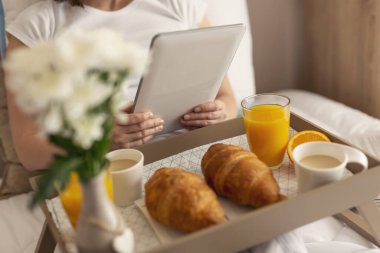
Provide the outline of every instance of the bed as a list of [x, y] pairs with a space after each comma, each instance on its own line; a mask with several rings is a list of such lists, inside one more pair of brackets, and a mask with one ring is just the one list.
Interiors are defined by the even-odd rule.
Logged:
[[[289, 89], [277, 90], [272, 90], [290, 97], [292, 104], [292, 111], [318, 125], [330, 132], [361, 148], [374, 156], [380, 157], [380, 121], [364, 113], [315, 93], [297, 89]], [[8, 253], [25, 253], [34, 252], [44, 220], [42, 212], [38, 209], [32, 211], [27, 208], [30, 194], [26, 193], [6, 199], [0, 200], [0, 251]], [[380, 252], [379, 249], [333, 217], [328, 217], [297, 229], [297, 231], [301, 236], [303, 244], [309, 252]], [[229, 71], [229, 76], [234, 89], [238, 102], [245, 96], [254, 93], [256, 89], [252, 56], [252, 35], [249, 29]], [[208, 0], [210, 7], [207, 15], [212, 25], [217, 25], [231, 23], [244, 23], [250, 28], [251, 23], [249, 18], [247, 0]], [[21, 10], [36, 0], [3, 0], [7, 22], [11, 22], [12, 18]], [[273, 241], [268, 252], [286, 252], [277, 242]]]

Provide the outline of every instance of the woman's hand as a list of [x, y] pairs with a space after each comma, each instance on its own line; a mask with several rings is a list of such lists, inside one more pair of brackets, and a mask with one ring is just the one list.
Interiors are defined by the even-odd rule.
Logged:
[[[154, 135], [162, 131], [163, 127], [163, 121], [160, 117], [155, 116], [150, 112], [142, 112], [140, 113], [129, 113], [127, 122], [123, 123], [116, 121], [114, 126], [113, 133], [112, 145], [111, 149], [132, 148], [146, 143], [153, 138]], [[126, 113], [130, 112], [131, 108], [130, 106], [126, 111]]]
[[193, 108], [192, 112], [187, 113], [183, 116], [181, 120], [181, 124], [186, 128], [191, 129], [198, 128], [218, 123], [223, 121], [227, 119], [227, 114], [226, 107], [224, 102], [220, 100], [216, 100], [212, 102], [208, 102], [198, 105]]

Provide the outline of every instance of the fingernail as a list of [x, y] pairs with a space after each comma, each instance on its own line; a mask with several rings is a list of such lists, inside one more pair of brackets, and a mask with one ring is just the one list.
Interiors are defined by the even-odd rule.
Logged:
[[159, 127], [158, 125], [158, 130], [162, 130], [163, 128], [163, 126], [161, 124]]
[[201, 110], [201, 108], [200, 107], [196, 107], [194, 110], [194, 112], [200, 112]]
[[153, 113], [152, 112], [148, 112], [147, 111], [146, 116], [149, 118], [153, 117]]
[[190, 118], [190, 116], [188, 115], [184, 115], [184, 119], [187, 120], [191, 119]]
[[161, 124], [165, 123], [164, 122], [164, 120], [160, 119], [159, 122]]

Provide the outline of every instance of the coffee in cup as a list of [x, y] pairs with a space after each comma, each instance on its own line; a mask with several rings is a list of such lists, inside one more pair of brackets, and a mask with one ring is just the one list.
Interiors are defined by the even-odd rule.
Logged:
[[304, 166], [313, 168], [318, 169], [327, 169], [338, 166], [338, 165], [342, 162], [337, 159], [331, 156], [325, 155], [309, 155], [311, 156], [307, 156], [301, 159], [300, 163]]
[[142, 194], [142, 184], [143, 168], [144, 158], [143, 154], [139, 151], [135, 149], [121, 149], [110, 152], [106, 156], [110, 163], [108, 169], [111, 175], [113, 187], [114, 202], [117, 206], [124, 207], [128, 206], [134, 203], [135, 200], [141, 198]]
[[301, 144], [295, 148], [292, 154], [294, 159], [295, 168], [298, 185], [298, 191], [303, 192], [310, 190], [316, 187], [342, 179], [346, 168], [347, 164], [354, 163], [360, 166], [360, 170], [363, 171], [368, 168], [368, 160], [364, 153], [359, 150], [349, 146], [335, 143], [315, 141], [317, 142], [309, 142]]
[[119, 159], [121, 160], [117, 160], [111, 161], [109, 166], [108, 167], [109, 170], [112, 171], [118, 171], [126, 169], [131, 167], [137, 164], [137, 161], [130, 159]]

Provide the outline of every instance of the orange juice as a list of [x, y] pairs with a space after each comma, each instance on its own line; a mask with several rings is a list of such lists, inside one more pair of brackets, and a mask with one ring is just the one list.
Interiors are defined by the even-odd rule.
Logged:
[[289, 108], [278, 105], [268, 104], [264, 104], [262, 105], [255, 105], [244, 111], [244, 122], [247, 138], [251, 151], [255, 153], [258, 157], [261, 160], [269, 166], [276, 166], [282, 163], [288, 140], [290, 117]]
[[[78, 220], [82, 203], [82, 197], [81, 188], [77, 172], [72, 172], [70, 176], [70, 180], [65, 190], [59, 193], [60, 199], [63, 206], [70, 221], [75, 229]], [[111, 177], [107, 171], [105, 174], [105, 189], [111, 200], [113, 197], [113, 193]]]

